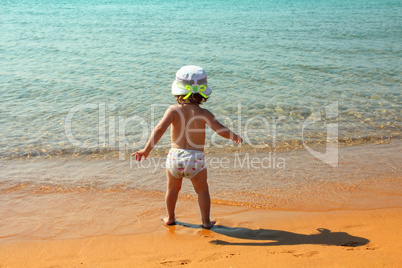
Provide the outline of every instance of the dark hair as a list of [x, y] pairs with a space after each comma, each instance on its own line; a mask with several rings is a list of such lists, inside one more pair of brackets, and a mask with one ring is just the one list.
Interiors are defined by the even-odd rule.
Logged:
[[[199, 105], [203, 103], [201, 102], [206, 102], [207, 100], [208, 99], [204, 97], [198, 93], [193, 93], [186, 99], [190, 101], [190, 103]], [[183, 98], [186, 96], [184, 95], [174, 95], [176, 98], [176, 102], [177, 100], [178, 104], [182, 104], [186, 101]]]

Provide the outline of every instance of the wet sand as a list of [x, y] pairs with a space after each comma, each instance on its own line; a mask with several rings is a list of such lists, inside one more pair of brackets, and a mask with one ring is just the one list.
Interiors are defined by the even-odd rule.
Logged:
[[[402, 209], [389, 209], [350, 211], [312, 212], [291, 212], [245, 209], [227, 206], [214, 206], [214, 213], [218, 224], [210, 230], [201, 229], [198, 223], [198, 215], [192, 213], [194, 209], [181, 210], [179, 226], [164, 227], [157, 216], [144, 217], [127, 235], [96, 234], [79, 239], [32, 239], [16, 242], [0, 244], [0, 262], [3, 267], [173, 267], [181, 266], [192, 267], [292, 267], [296, 266], [321, 267], [399, 267], [400, 263]], [[190, 202], [191, 207], [197, 206], [194, 202]]]
[[[0, 212], [0, 267], [77, 267], [131, 267], [135, 266], [156, 267], [176, 266], [201, 267], [219, 266], [230, 267], [287, 267], [291, 266], [336, 267], [396, 267], [400, 264], [402, 208], [401, 164], [400, 143], [341, 148], [338, 168], [329, 167], [302, 151], [275, 154], [277, 158], [282, 157], [286, 162], [286, 169], [234, 167], [230, 169], [209, 167], [209, 173], [212, 201], [212, 217], [218, 224], [210, 230], [202, 229], [195, 195], [188, 180], [183, 182], [183, 188], [177, 207], [178, 225], [170, 227], [163, 226], [165, 177], [163, 168], [152, 170], [131, 164], [129, 160], [121, 161], [114, 159], [80, 159], [58, 158], [54, 159], [12, 160], [2, 162], [0, 197], [2, 208]], [[233, 153], [213, 153], [210, 157], [235, 161]], [[239, 152], [261, 159], [268, 156], [266, 152]], [[154, 161], [162, 161], [163, 157], [156, 156]]]

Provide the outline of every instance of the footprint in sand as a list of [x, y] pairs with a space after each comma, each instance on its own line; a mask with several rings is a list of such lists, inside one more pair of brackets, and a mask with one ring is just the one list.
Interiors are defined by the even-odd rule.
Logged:
[[371, 244], [366, 245], [366, 248], [364, 249], [369, 250], [375, 250], [379, 249], [379, 247], [375, 245]]
[[174, 261], [164, 261], [159, 263], [166, 266], [172, 266], [185, 265], [191, 263], [191, 260], [176, 260]]
[[226, 258], [230, 258], [235, 256], [236, 255], [240, 255], [240, 253], [231, 253], [227, 254], [221, 253], [215, 253], [211, 255], [210, 255], [207, 257], [201, 260], [203, 262], [215, 261], [219, 259]]
[[299, 254], [292, 254], [293, 256], [298, 257], [311, 257], [320, 253], [317, 251], [310, 251], [312, 252], [308, 252]]
[[295, 257], [311, 257], [320, 253], [317, 251], [312, 251], [304, 253], [299, 253], [294, 250], [285, 250], [281, 252], [278, 252], [272, 251], [268, 253], [270, 254], [283, 253], [290, 254]]

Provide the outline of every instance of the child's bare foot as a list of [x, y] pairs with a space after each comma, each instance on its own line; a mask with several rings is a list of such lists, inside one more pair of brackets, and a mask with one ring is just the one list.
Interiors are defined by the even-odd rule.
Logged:
[[165, 224], [168, 225], [175, 225], [176, 223], [175, 224], [175, 219], [170, 219], [170, 218], [166, 216], [167, 217], [165, 217], [162, 219]]
[[216, 221], [209, 221], [211, 222], [202, 225], [202, 228], [207, 229], [211, 229], [216, 223]]

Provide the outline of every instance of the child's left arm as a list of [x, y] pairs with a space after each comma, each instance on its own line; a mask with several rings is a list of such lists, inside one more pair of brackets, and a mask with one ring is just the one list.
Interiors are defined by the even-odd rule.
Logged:
[[161, 120], [155, 128], [151, 134], [151, 135], [144, 149], [138, 151], [133, 153], [132, 156], [135, 156], [135, 160], [140, 161], [143, 155], [145, 159], [146, 159], [151, 151], [163, 135], [168, 127], [173, 122], [174, 118], [174, 110], [173, 105], [166, 110], [166, 111], [163, 118]]

